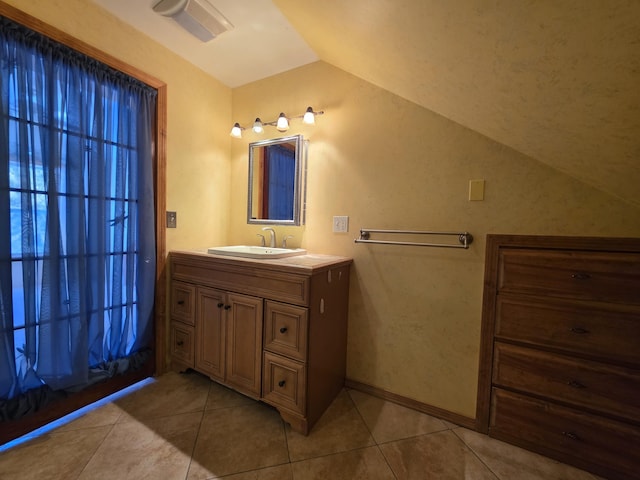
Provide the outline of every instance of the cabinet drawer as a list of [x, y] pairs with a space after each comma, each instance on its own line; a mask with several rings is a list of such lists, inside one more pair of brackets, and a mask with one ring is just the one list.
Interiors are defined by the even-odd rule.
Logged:
[[622, 362], [632, 365], [640, 365], [640, 308], [609, 304], [609, 305], [592, 304], [556, 299], [546, 299], [542, 301], [525, 297], [519, 297], [508, 295], [498, 295], [496, 302], [496, 337], [541, 346], [546, 346], [596, 358]]
[[191, 325], [195, 325], [195, 286], [178, 281], [171, 281], [171, 302], [170, 309], [171, 317]]
[[172, 321], [170, 328], [170, 353], [172, 357], [181, 363], [189, 367], [194, 367], [194, 327], [185, 324], [181, 322]]
[[499, 386], [514, 389], [570, 404], [576, 407], [582, 407], [628, 419], [640, 423], [640, 370], [629, 369], [512, 345], [496, 342], [494, 354], [493, 383]]
[[265, 303], [264, 348], [272, 352], [277, 353], [303, 361], [306, 361], [307, 345], [308, 313], [308, 309], [291, 305], [268, 301]]
[[289, 359], [284, 357], [265, 352], [264, 357], [263, 388], [263, 398], [266, 402], [278, 407], [283, 407], [294, 412], [304, 415], [306, 408], [306, 370], [304, 364]]
[[498, 291], [525, 293], [555, 297], [567, 297], [579, 299], [635, 304], [640, 304], [640, 296], [636, 287], [640, 282], [640, 253], [624, 253], [552, 250], [502, 249], [500, 253], [498, 275]]
[[640, 428], [614, 421], [522, 395], [494, 388], [492, 394], [492, 401], [489, 433], [493, 437], [515, 443], [576, 465], [596, 465], [600, 471], [614, 472], [613, 478], [637, 478], [637, 474], [640, 469], [640, 457], [637, 453], [637, 447], [640, 443]]

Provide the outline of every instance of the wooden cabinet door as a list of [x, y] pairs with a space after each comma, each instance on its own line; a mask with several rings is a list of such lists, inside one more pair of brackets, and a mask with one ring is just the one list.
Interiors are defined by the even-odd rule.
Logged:
[[261, 370], [263, 311], [263, 299], [250, 296], [232, 293], [228, 293], [224, 308], [226, 312], [226, 383], [234, 388], [255, 398], [259, 398], [261, 390]]
[[197, 292], [197, 300], [195, 368], [213, 378], [223, 381], [225, 374], [225, 344], [224, 340], [225, 328], [225, 293], [214, 289], [198, 287]]

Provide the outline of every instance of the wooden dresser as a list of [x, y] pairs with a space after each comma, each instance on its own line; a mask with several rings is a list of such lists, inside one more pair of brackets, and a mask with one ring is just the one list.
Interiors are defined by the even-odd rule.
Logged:
[[487, 244], [477, 423], [478, 429], [492, 436], [612, 479], [640, 479], [640, 239], [555, 237], [487, 235]]

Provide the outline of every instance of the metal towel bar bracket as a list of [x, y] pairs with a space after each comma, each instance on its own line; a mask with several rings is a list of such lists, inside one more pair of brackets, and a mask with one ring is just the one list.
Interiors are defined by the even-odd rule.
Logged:
[[[423, 231], [401, 230], [386, 230], [362, 228], [360, 231], [360, 237], [355, 239], [355, 243], [385, 244], [390, 245], [424, 246], [433, 247], [458, 248], [468, 249], [473, 240], [473, 236], [467, 232], [445, 232]], [[371, 233], [387, 234], [420, 235], [456, 236], [460, 244], [432, 243], [423, 243], [400, 241], [378, 240], [370, 240]]]

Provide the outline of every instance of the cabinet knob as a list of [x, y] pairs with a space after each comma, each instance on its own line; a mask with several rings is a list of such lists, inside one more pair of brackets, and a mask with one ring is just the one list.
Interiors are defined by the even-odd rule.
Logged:
[[279, 330], [281, 334], [282, 334], [286, 333], [288, 329], [286, 328], [288, 327], [281, 327]]
[[586, 329], [582, 327], [576, 327], [578, 326], [570, 328], [570, 331], [577, 334], [586, 334], [590, 332]]
[[562, 434], [566, 437], [571, 439], [572, 440], [579, 440], [579, 438], [575, 433], [566, 431], [563, 431]]
[[231, 309], [231, 305], [226, 305], [225, 304], [224, 309], [227, 310]]
[[586, 280], [591, 278], [591, 275], [587, 273], [582, 272], [578, 272], [571, 275], [572, 278], [578, 280]]
[[567, 385], [578, 389], [583, 389], [587, 387], [583, 384], [575, 380], [570, 380], [572, 381], [567, 382]]
[[224, 305], [224, 303], [223, 302], [219, 302], [217, 305], [218, 308], [222, 308]]
[[278, 382], [278, 386], [280, 387], [284, 387], [286, 382], [284, 381], [286, 380], [282, 380]]
[[185, 301], [183, 300], [178, 300], [177, 303], [179, 305], [184, 305], [185, 303]]
[[182, 346], [184, 344], [183, 340], [179, 340], [175, 343], [177, 343], [177, 346]]

